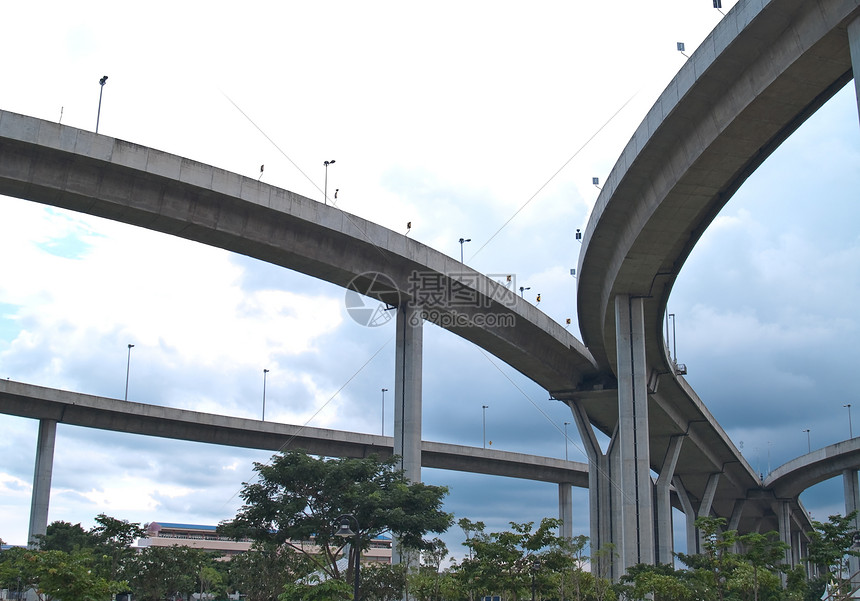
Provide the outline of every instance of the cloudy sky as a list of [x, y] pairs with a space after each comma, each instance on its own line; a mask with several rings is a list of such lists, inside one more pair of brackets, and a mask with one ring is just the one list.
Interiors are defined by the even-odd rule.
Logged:
[[[325, 160], [336, 160], [327, 177], [341, 209], [405, 233], [456, 258], [463, 238], [466, 263], [485, 273], [513, 273], [551, 318], [575, 323], [576, 228], [584, 229], [598, 192], [590, 178], [605, 178], [638, 123], [686, 59], [675, 45], [682, 40], [689, 55], [722, 17], [709, 0], [666, 0], [658, 5], [625, 0], [595, 3], [436, 2], [432, 6], [395, 2], [243, 3], [228, 10], [209, 3], [151, 3], [140, 13], [116, 3], [15, 3], [5, 8], [0, 51], [6, 58], [0, 108], [91, 130], [95, 129], [101, 76], [105, 75], [99, 132], [245, 174], [284, 188], [322, 201]], [[0, 196], [0, 377], [122, 399], [130, 344], [129, 400], [246, 417], [260, 417], [264, 368], [268, 369], [266, 419], [380, 434], [383, 387], [394, 390], [394, 327], [366, 328], [350, 320], [341, 288], [237, 255], [103, 220]], [[827, 104], [747, 182], [707, 232], [681, 273], [669, 306], [677, 316], [677, 355], [690, 371], [687, 378], [755, 468], [763, 473], [807, 451], [807, 433], [812, 449], [849, 437], [848, 402], [860, 406], [857, 299], [860, 295], [860, 131], [853, 85]], [[241, 484], [268, 454], [59, 426], [49, 519], [91, 524], [100, 511], [135, 522], [164, 521], [212, 524], [235, 515]], [[584, 460], [582, 449], [566, 408], [497, 360], [434, 326], [424, 327], [424, 439], [482, 446], [482, 404], [492, 448]], [[449, 486], [448, 511], [495, 527], [557, 515], [556, 486], [424, 469], [424, 480]], [[37, 422], [2, 416], [0, 425], [0, 539], [25, 543]], [[802, 498], [817, 519], [843, 510], [840, 481], [821, 484]], [[575, 490], [574, 531], [587, 534], [586, 493]], [[386, 434], [392, 434], [391, 391], [386, 399]], [[447, 539], [454, 552], [463, 538], [454, 528]]]

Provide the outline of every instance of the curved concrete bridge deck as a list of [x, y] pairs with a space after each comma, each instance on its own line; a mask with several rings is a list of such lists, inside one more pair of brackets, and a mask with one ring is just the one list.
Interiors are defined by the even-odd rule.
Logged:
[[[677, 370], [667, 353], [661, 327], [670, 292], [683, 264], [704, 231], [744, 181], [791, 133], [853, 77], [848, 27], [860, 17], [860, 3], [856, 0], [740, 1], [705, 40], [665, 90], [629, 142], [606, 181], [584, 234], [578, 269], [578, 312], [583, 340], [596, 361], [603, 381], [623, 375], [648, 391], [647, 410], [650, 436], [648, 448], [638, 446], [637, 457], [650, 456], [642, 466], [661, 472], [667, 464], [673, 465], [674, 479], [687, 490], [694, 508], [707, 501], [712, 512], [727, 517], [737, 514], [736, 502], [761, 486], [760, 480]], [[619, 425], [619, 404], [606, 402], [606, 394], [584, 388], [565, 395], [586, 413], [589, 420], [609, 434]], [[739, 528], [777, 527], [777, 511], [764, 501], [744, 507]], [[685, 439], [675, 463], [670, 462], [678, 436]], [[633, 334], [621, 329], [636, 320]], [[637, 364], [631, 368], [626, 364], [631, 357]], [[632, 347], [642, 356], [629, 354]]]
[[[423, 305], [438, 324], [487, 350], [548, 389], [574, 387], [597, 368], [583, 344], [564, 328], [509, 289], [449, 257], [410, 238], [343, 211], [247, 177], [139, 145], [0, 110], [0, 193], [135, 225], [239, 253], [316, 277], [346, 288], [353, 283], [370, 297], [394, 306], [412, 302]], [[475, 302], [456, 304], [432, 295], [416, 298], [410, 277], [417, 273], [438, 276], [443, 287], [463, 290]], [[470, 325], [477, 314], [493, 314], [500, 323], [516, 322], [516, 327], [479, 327]], [[382, 273], [394, 283], [393, 288], [374, 286], [367, 274]]]
[[764, 480], [764, 488], [772, 491], [777, 498], [795, 498], [805, 490], [823, 481], [842, 475], [847, 471], [856, 471], [860, 466], [860, 438], [855, 438], [837, 443], [811, 452], [786, 463], [773, 470]]

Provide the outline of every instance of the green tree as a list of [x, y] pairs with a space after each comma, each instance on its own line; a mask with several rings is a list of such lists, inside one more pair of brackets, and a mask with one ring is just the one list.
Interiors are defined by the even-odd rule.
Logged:
[[[428, 532], [442, 533], [450, 526], [453, 517], [442, 510], [442, 501], [447, 492], [447, 488], [406, 481], [401, 470], [396, 469], [397, 458], [383, 460], [376, 456], [359, 459], [318, 459], [300, 451], [291, 451], [274, 455], [269, 464], [254, 463], [258, 478], [256, 483], [244, 483], [241, 494], [244, 504], [235, 519], [219, 525], [219, 531], [238, 538], [244, 537], [285, 546], [305, 556], [330, 578], [342, 578], [351, 583], [355, 554], [368, 548], [372, 539], [384, 533], [391, 533], [405, 547], [424, 548], [423, 538]], [[351, 544], [356, 538], [343, 539], [335, 536], [338, 518], [346, 513], [354, 516], [358, 526], [358, 550]], [[348, 543], [350, 547], [350, 559], [346, 574], [342, 574], [337, 560]]]
[[234, 556], [228, 566], [230, 590], [243, 593], [248, 601], [275, 601], [284, 590], [286, 584], [314, 570], [316, 564], [310, 562], [305, 555], [297, 553], [288, 548], [273, 542], [255, 542], [250, 551]]
[[133, 592], [143, 601], [161, 601], [169, 595], [176, 594], [185, 595], [196, 592], [200, 570], [207, 561], [207, 552], [182, 546], [170, 547], [147, 547], [134, 557], [129, 566], [132, 577], [130, 583]]
[[844, 517], [838, 514], [829, 516], [827, 522], [813, 521], [813, 531], [809, 533], [808, 560], [819, 568], [819, 575], [811, 585], [811, 594], [822, 593], [828, 582], [835, 582], [839, 591], [846, 594], [850, 587], [850, 574], [848, 574], [848, 557], [860, 557], [860, 551], [852, 547], [854, 538], [857, 533], [855, 525], [856, 511]]
[[511, 530], [494, 533], [484, 533], [484, 525], [464, 519], [460, 520], [461, 528], [469, 534], [464, 544], [470, 551], [470, 556], [462, 561], [458, 567], [458, 572], [465, 586], [480, 596], [504, 592], [507, 597], [515, 601], [531, 590], [532, 582], [539, 593], [550, 592], [556, 585], [557, 578], [552, 575], [561, 573], [571, 565], [571, 559], [565, 550], [565, 540], [555, 534], [560, 523], [558, 519], [544, 518], [535, 530], [533, 522], [522, 523], [510, 522]]
[[139, 524], [113, 518], [102, 513], [95, 517], [96, 525], [88, 532], [95, 542], [95, 554], [101, 558], [98, 565], [104, 576], [110, 580], [123, 579], [128, 580], [132, 576], [127, 572], [127, 568], [136, 553], [132, 547], [136, 540], [146, 535], [146, 529]]
[[678, 558], [692, 570], [691, 577], [691, 584], [694, 589], [694, 594], [699, 598], [717, 599], [724, 601], [727, 591], [727, 582], [732, 570], [738, 565], [738, 559], [732, 551], [736, 541], [736, 530], [722, 531], [726, 524], [725, 518], [705, 517], [700, 517], [694, 522], [701, 535], [703, 552], [698, 554], [689, 554], [677, 553]]
[[[753, 532], [737, 537], [737, 541], [742, 546], [743, 552], [739, 554], [739, 559], [752, 568], [752, 587], [754, 601], [758, 601], [762, 580], [769, 581], [771, 589], [776, 584], [779, 588], [779, 580], [775, 575], [786, 570], [785, 553], [789, 546], [779, 539], [779, 532], [771, 531], [764, 534]], [[749, 590], [749, 586], [744, 589]]]
[[227, 594], [226, 583], [223, 574], [213, 564], [214, 559], [210, 557], [207, 565], [202, 565], [198, 574], [198, 584], [197, 589], [201, 594], [201, 598], [205, 598], [207, 595], [217, 599], [221, 599], [226, 598]]
[[13, 548], [3, 553], [0, 565], [0, 580], [7, 582], [16, 581], [19, 577], [21, 590], [34, 589], [41, 601], [50, 601], [55, 598], [64, 601], [108, 601], [114, 593], [124, 589], [124, 583], [109, 581], [94, 572], [92, 555], [87, 551], [73, 551], [69, 553], [58, 550], [31, 550], [20, 548]]
[[361, 566], [361, 598], [365, 601], [398, 601], [404, 597], [406, 578], [406, 566], [402, 564], [367, 563]]
[[633, 600], [650, 599], [657, 601], [686, 601], [695, 598], [683, 571], [676, 571], [673, 566], [665, 564], [650, 565], [646, 564], [638, 564], [629, 568], [614, 589], [625, 599]]
[[36, 535], [38, 545], [41, 550], [57, 550], [67, 552], [67, 553], [79, 550], [86, 549], [94, 550], [98, 541], [93, 536], [90, 531], [85, 530], [80, 524], [73, 524], [63, 521], [55, 521], [48, 525], [46, 529], [46, 534], [42, 535]]
[[417, 601], [431, 601], [441, 599], [442, 576], [441, 565], [448, 554], [447, 546], [441, 539], [435, 538], [426, 545], [420, 556], [420, 565], [418, 570], [407, 575], [408, 589]]
[[285, 585], [283, 593], [278, 597], [279, 601], [346, 601], [352, 598], [353, 588], [341, 579], [325, 579], [316, 574], [298, 582], [289, 582]]

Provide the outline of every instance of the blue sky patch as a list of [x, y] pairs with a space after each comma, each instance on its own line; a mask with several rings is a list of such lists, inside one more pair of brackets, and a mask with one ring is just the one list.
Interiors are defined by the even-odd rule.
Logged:
[[85, 242], [80, 237], [70, 234], [59, 238], [54, 238], [47, 241], [36, 244], [39, 248], [53, 255], [64, 258], [79, 259], [83, 257], [91, 245]]

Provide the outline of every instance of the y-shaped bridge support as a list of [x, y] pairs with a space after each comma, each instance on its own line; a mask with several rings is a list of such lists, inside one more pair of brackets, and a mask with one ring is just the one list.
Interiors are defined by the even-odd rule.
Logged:
[[[571, 409], [589, 458], [590, 533], [592, 553], [603, 551], [593, 564], [595, 573], [617, 580], [632, 566], [639, 563], [654, 564], [656, 555], [654, 497], [654, 485], [651, 478], [648, 419], [648, 375], [646, 371], [643, 299], [619, 294], [615, 302], [616, 334], [617, 338], [618, 390], [617, 396], [619, 419], [606, 453], [602, 453], [584, 408], [573, 400]], [[668, 507], [668, 480], [664, 479], [659, 485], [658, 505], [661, 509], [661, 533], [661, 543], [669, 546], [662, 554], [671, 554], [671, 511]], [[673, 470], [680, 444], [678, 440], [672, 457], [667, 458], [667, 473]], [[611, 548], [613, 556], [602, 553]]]

